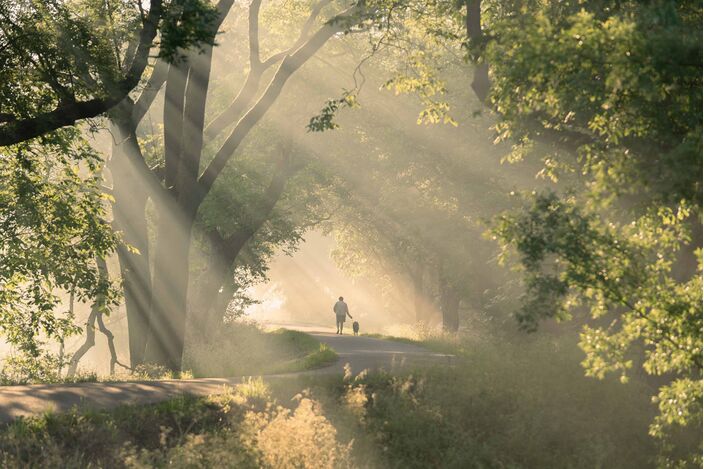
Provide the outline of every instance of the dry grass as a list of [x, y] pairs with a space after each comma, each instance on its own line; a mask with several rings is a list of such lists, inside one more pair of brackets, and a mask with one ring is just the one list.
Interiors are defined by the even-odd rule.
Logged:
[[78, 467], [140, 468], [162, 467], [193, 468], [203, 467], [242, 468], [342, 468], [351, 466], [349, 445], [340, 443], [334, 428], [321, 412], [320, 405], [307, 395], [298, 395], [291, 409], [279, 405], [271, 396], [268, 389], [260, 379], [208, 398], [182, 397], [154, 405], [121, 407], [111, 411], [49, 415], [16, 421], [0, 433], [0, 466], [5, 467]]

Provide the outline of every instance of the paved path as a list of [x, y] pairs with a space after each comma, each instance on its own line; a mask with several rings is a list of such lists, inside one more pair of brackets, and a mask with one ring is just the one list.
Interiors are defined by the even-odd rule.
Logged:
[[377, 339], [363, 336], [338, 335], [334, 333], [310, 332], [316, 339], [327, 344], [337, 352], [340, 358], [337, 363], [329, 367], [318, 370], [315, 372], [338, 372], [343, 370], [345, 364], [349, 364], [354, 374], [366, 369], [382, 368], [391, 371], [407, 366], [414, 365], [437, 364], [451, 364], [452, 356], [432, 352], [419, 346], [403, 342]]
[[[207, 395], [220, 392], [224, 386], [232, 386], [243, 383], [244, 377], [230, 378], [216, 378], [107, 383], [88, 383], [44, 385], [0, 386], [0, 422], [8, 422], [20, 416], [34, 415], [47, 411], [64, 412], [76, 406], [95, 408], [109, 408], [124, 404], [143, 404], [156, 402], [182, 394]], [[363, 336], [337, 335], [333, 333], [306, 331], [335, 350], [340, 358], [336, 363], [327, 367], [306, 372], [275, 375], [267, 375], [265, 379], [276, 379], [315, 374], [341, 373], [348, 362], [354, 374], [366, 369], [384, 368], [391, 371], [407, 365], [432, 363], [447, 364], [451, 357], [431, 352], [415, 345], [394, 341], [375, 339]]]

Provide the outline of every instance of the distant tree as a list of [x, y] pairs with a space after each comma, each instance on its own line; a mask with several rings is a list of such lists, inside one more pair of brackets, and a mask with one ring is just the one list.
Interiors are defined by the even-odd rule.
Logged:
[[[419, 322], [433, 323], [442, 322], [447, 331], [457, 331], [460, 321], [460, 309], [482, 311], [491, 297], [497, 295], [501, 274], [490, 262], [496, 248], [481, 235], [486, 226], [482, 223], [502, 207], [509, 207], [508, 189], [517, 183], [535, 185], [531, 179], [507, 174], [503, 180], [489, 176], [494, 163], [485, 152], [496, 152], [489, 141], [489, 132], [480, 127], [469, 132], [451, 127], [442, 130], [431, 128], [419, 129], [414, 121], [385, 120], [376, 114], [394, 104], [393, 98], [382, 93], [360, 100], [363, 109], [355, 111], [355, 119], [346, 119], [339, 129], [328, 135], [334, 155], [325, 155], [331, 174], [335, 175], [340, 207], [329, 224], [338, 244], [334, 254], [338, 265], [350, 273], [363, 276], [373, 275], [379, 281], [402, 279], [412, 287], [404, 292]], [[364, 72], [369, 78], [387, 71], [384, 67], [368, 67]], [[409, 106], [395, 106], [391, 114], [408, 116]], [[398, 295], [400, 285], [389, 285], [391, 291]], [[433, 315], [437, 309], [442, 317]]]

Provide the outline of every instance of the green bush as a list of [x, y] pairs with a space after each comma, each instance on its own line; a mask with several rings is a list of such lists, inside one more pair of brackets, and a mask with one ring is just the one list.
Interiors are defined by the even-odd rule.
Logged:
[[0, 370], [0, 385], [4, 386], [11, 385], [36, 384], [72, 383], [83, 382], [94, 382], [98, 380], [97, 374], [93, 372], [80, 371], [74, 376], [70, 378], [62, 376], [61, 369], [66, 367], [67, 362], [55, 354], [44, 352], [36, 356], [26, 353], [21, 353], [8, 356], [2, 360], [2, 367]]
[[[635, 379], [624, 385], [614, 379], [597, 380], [585, 377], [579, 361], [583, 358], [572, 337], [533, 336], [516, 336], [509, 342], [483, 340], [461, 341], [452, 345], [457, 355], [454, 367], [433, 367], [395, 376], [384, 373], [362, 374], [356, 377], [346, 376], [344, 386], [336, 387], [340, 401], [354, 417], [362, 433], [373, 439], [379, 467], [419, 468], [434, 467], [453, 468], [482, 467], [570, 467], [637, 468], [657, 466], [659, 449], [656, 441], [648, 436], [648, 427], [656, 411], [650, 400], [652, 387]], [[699, 433], [693, 431], [678, 444], [695, 446]], [[365, 454], [357, 453], [358, 460], [364, 460]]]

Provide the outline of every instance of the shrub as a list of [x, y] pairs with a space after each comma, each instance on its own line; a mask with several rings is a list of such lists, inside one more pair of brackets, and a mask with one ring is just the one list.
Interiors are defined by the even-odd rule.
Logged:
[[[343, 387], [337, 387], [340, 401], [357, 422], [361, 432], [371, 437], [381, 456], [380, 467], [458, 467], [650, 467], [656, 464], [659, 449], [656, 441], [648, 437], [648, 426], [655, 412], [650, 400], [651, 386], [636, 380], [624, 385], [615, 379], [597, 380], [585, 377], [579, 363], [582, 357], [572, 337], [518, 336], [511, 343], [474, 340], [450, 344], [458, 355], [454, 367], [433, 367], [395, 376], [383, 372], [346, 376]], [[697, 434], [679, 443], [695, 444]]]

